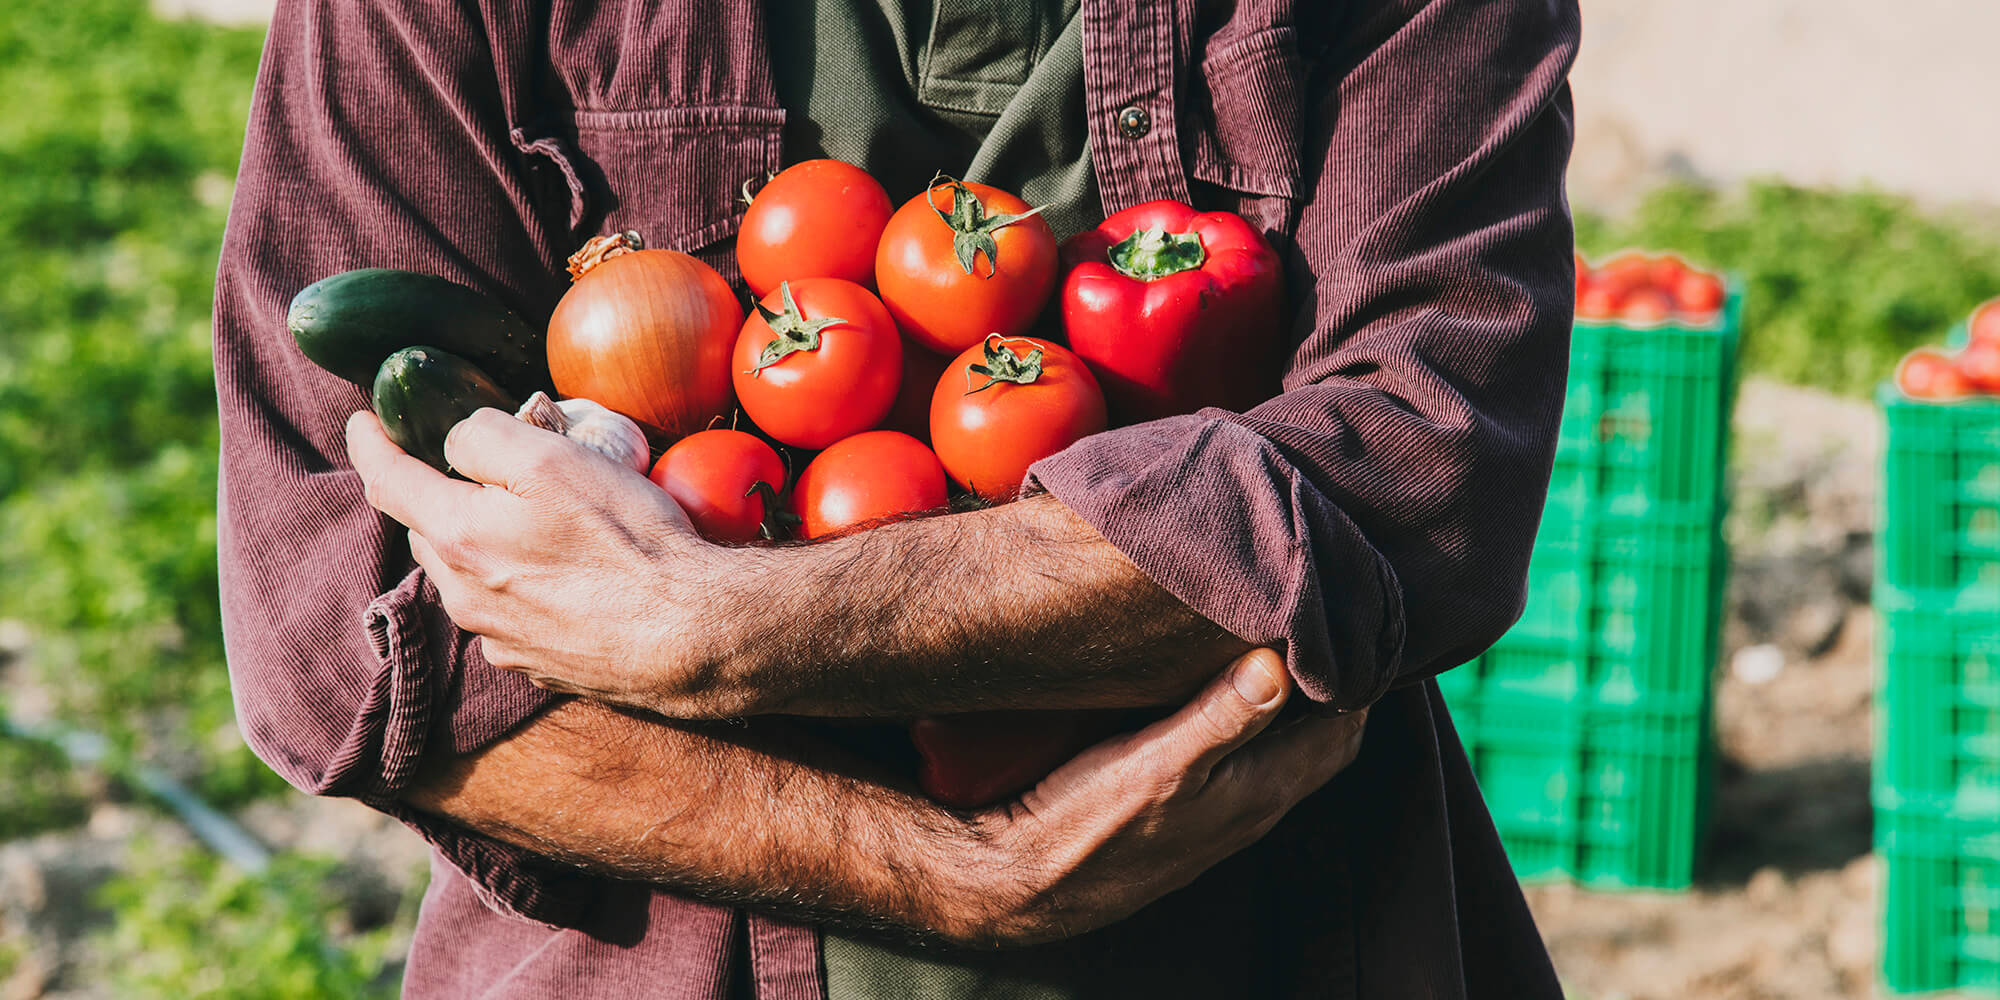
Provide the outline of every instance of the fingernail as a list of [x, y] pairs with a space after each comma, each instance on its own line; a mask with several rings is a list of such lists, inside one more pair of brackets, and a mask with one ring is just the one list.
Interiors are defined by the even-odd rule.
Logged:
[[1275, 700], [1283, 692], [1280, 680], [1260, 662], [1262, 657], [1239, 665], [1233, 673], [1232, 682], [1239, 694], [1251, 705], [1261, 707]]

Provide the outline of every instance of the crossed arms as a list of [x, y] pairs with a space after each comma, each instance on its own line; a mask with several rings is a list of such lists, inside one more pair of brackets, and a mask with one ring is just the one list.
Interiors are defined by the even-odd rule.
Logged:
[[[550, 485], [596, 474], [509, 426], [455, 444], [495, 458], [477, 490], [484, 523], [371, 453], [360, 395], [295, 356], [280, 319], [289, 295], [321, 275], [366, 264], [429, 271], [496, 293], [531, 315], [553, 301], [572, 235], [543, 171], [530, 178], [478, 25], [407, 30], [392, 5], [282, 5], [274, 21], [218, 281], [216, 354], [224, 452], [222, 547], [226, 633], [246, 737], [278, 771], [307, 791], [413, 804], [510, 844], [706, 894], [978, 941], [1038, 940], [1104, 921], [1190, 877], [1213, 857], [1131, 879], [1100, 867], [1135, 837], [1221, 830], [1252, 837], [1300, 786], [1315, 787], [1351, 752], [1352, 724], [1327, 717], [1261, 731], [1281, 700], [1252, 703], [1211, 677], [1250, 646], [1272, 646], [1237, 667], [1330, 708], [1354, 711], [1475, 653], [1513, 621], [1553, 446], [1572, 276], [1560, 179], [1570, 137], [1565, 75], [1576, 37], [1573, 4], [1434, 2], [1419, 16], [1390, 4], [1341, 9], [1342, 24], [1299, 27], [1312, 53], [1291, 275], [1308, 296], [1285, 393], [1247, 413], [1177, 417], [1095, 436], [1037, 469], [1050, 496], [983, 513], [892, 525], [837, 543], [762, 553], [604, 548], [586, 586], [557, 586], [524, 546], [557, 538], [578, 554], [577, 524], [673, 540], [672, 509], [575, 489], [566, 508]], [[1090, 752], [1010, 808], [967, 817], [941, 812], [772, 714], [745, 729], [697, 721], [746, 713], [900, 715], [962, 706], [1186, 705], [1151, 729]], [[951, 909], [976, 895], [963, 873], [1026, 859], [1048, 859], [981, 913]], [[410, 62], [452, 87], [362, 90], [346, 80], [411, 80]], [[421, 157], [406, 156], [399, 121], [434, 122]], [[382, 507], [416, 529], [414, 537], [369, 506], [360, 468]], [[592, 696], [562, 702], [526, 679]], [[1441, 52], [1478, 71], [1438, 74]], [[813, 834], [831, 816], [849, 844]], [[355, 609], [372, 599], [369, 630], [355, 628]]]

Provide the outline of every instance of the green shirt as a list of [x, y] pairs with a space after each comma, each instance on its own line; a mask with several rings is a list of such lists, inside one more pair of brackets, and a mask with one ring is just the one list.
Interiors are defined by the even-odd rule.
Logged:
[[[1083, 61], [1078, 0], [1025, 0], [1013, 3], [970, 0], [774, 0], [769, 9], [775, 84], [788, 115], [783, 138], [786, 163], [828, 157], [862, 166], [882, 182], [896, 204], [919, 194], [937, 172], [997, 186], [1039, 206], [1059, 238], [1095, 225], [1102, 217], [1088, 150], [1083, 101]], [[830, 932], [823, 936], [828, 992], [833, 1000], [869, 997], [916, 997], [928, 1000], [1065, 1000], [1081, 993], [1060, 983], [1075, 980], [1074, 970], [1051, 969], [1045, 955], [1029, 970], [1014, 956], [938, 953]]]
[[784, 133], [786, 163], [829, 156], [863, 167], [879, 178], [896, 204], [919, 194], [937, 171], [997, 186], [1039, 206], [1059, 238], [1095, 225], [1102, 216], [1089, 155], [1084, 114], [1083, 60], [1078, 0], [910, 0], [772, 0], [768, 13], [776, 89], [788, 115]]

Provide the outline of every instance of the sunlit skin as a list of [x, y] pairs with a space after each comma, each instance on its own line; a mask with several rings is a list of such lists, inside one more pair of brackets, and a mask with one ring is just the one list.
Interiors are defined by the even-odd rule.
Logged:
[[[1268, 729], [1291, 685], [1279, 656], [1246, 645], [1178, 604], [1058, 503], [1044, 498], [971, 513], [899, 522], [817, 544], [773, 549], [720, 547], [702, 539], [664, 491], [604, 458], [494, 410], [482, 410], [452, 432], [446, 455], [472, 482], [449, 479], [397, 450], [367, 412], [348, 421], [348, 451], [372, 504], [410, 528], [410, 546], [455, 622], [479, 635], [488, 660], [550, 687], [591, 696], [553, 709], [481, 752], [440, 762], [419, 781], [410, 801], [499, 838], [614, 874], [672, 884], [701, 897], [759, 900], [816, 920], [894, 926], [964, 944], [1019, 944], [1061, 937], [1120, 919], [1249, 844], [1357, 754], [1366, 713], [1311, 717]], [[950, 813], [777, 718], [724, 729], [613, 712], [598, 703], [639, 705], [673, 719], [799, 714], [903, 716], [978, 708], [1181, 705], [1162, 722], [1091, 748], [1012, 802], [973, 813]], [[647, 760], [675, 762], [675, 782], [639, 781], [605, 746], [640, 747]], [[1022, 638], [1010, 656], [966, 657], [966, 641], [1006, 631]], [[1090, 638], [1111, 629], [1120, 645]]]

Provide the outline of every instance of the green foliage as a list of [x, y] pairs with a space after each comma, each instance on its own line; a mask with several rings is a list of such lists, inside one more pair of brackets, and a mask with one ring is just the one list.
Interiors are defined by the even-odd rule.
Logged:
[[0, 394], [0, 580], [0, 618], [23, 619], [43, 634], [32, 654], [78, 723], [105, 731], [123, 751], [198, 757], [229, 718], [229, 694], [222, 664], [215, 566], [216, 425], [209, 328], [214, 267], [259, 51], [261, 33], [156, 18], [143, 0], [13, 0], [0, 9], [0, 88], [10, 107], [0, 120]]
[[[390, 956], [396, 925], [408, 925], [415, 899], [404, 899], [399, 921], [383, 922], [397, 913], [379, 913], [378, 927], [339, 926], [355, 909], [334, 889], [344, 881], [337, 865], [324, 861], [281, 854], [263, 876], [244, 876], [197, 850], [154, 856], [118, 875], [99, 892], [99, 902], [111, 910], [112, 927], [98, 939], [115, 995], [227, 1000], [318, 1000], [322, 998], [394, 997], [396, 990]], [[133, 854], [151, 854], [141, 845]]]
[[1739, 193], [1726, 194], [1690, 185], [1669, 186], [1651, 193], [1629, 220], [1579, 215], [1577, 244], [1593, 261], [1626, 247], [1679, 251], [1692, 261], [1726, 270], [1746, 285], [1743, 358], [1746, 370], [1790, 382], [1863, 396], [1888, 375], [1899, 357], [1913, 346], [1937, 343], [1980, 302], [2000, 293], [2000, 232], [1987, 233], [1922, 211], [1905, 199], [1881, 193], [1816, 191], [1777, 183], [1753, 183]]
[[[42, 742], [0, 735], [0, 802], [6, 803], [6, 808], [0, 810], [0, 841], [79, 823], [87, 817], [90, 800], [81, 777], [69, 768], [67, 760], [58, 748]], [[0, 969], [0, 982], [5, 980], [5, 969]]]

